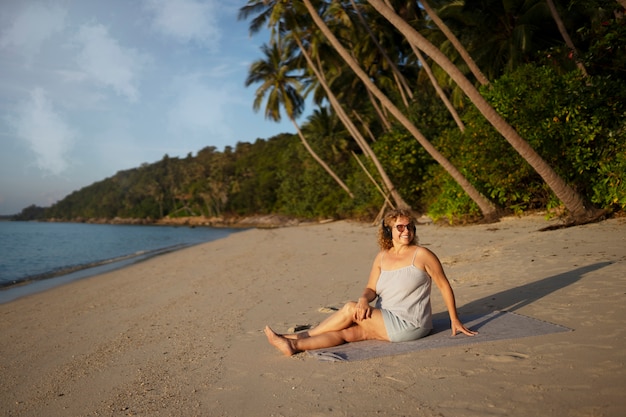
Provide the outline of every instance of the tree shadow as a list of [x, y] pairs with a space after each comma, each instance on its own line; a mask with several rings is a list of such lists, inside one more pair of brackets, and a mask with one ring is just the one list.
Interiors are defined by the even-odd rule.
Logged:
[[[473, 301], [458, 308], [459, 314], [465, 322], [495, 311], [516, 311], [554, 292], [570, 285], [580, 280], [586, 274], [606, 267], [614, 263], [606, 261], [580, 267], [570, 271], [548, 277], [543, 279], [510, 289]], [[433, 320], [449, 319], [447, 312], [442, 312], [433, 315]], [[471, 326], [475, 330], [484, 325], [487, 321]]]

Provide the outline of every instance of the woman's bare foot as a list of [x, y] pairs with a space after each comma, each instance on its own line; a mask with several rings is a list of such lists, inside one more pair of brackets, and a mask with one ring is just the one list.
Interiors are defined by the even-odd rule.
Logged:
[[264, 330], [270, 344], [271, 344], [282, 352], [285, 356], [290, 356], [298, 352], [296, 350], [293, 346], [291, 341], [284, 337], [276, 333], [267, 325]]

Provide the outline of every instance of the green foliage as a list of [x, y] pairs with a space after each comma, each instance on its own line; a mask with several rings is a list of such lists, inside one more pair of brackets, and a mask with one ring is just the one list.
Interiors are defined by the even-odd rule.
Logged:
[[609, 75], [623, 78], [626, 74], [626, 19], [623, 17], [617, 20], [613, 14], [615, 6], [612, 0], [606, 4], [606, 9], [605, 13], [610, 13], [594, 25], [582, 28], [579, 32], [589, 46], [581, 58], [582, 62], [591, 74], [600, 75]]
[[223, 153], [210, 147], [199, 151], [197, 155], [182, 159], [165, 156], [162, 160], [152, 164], [144, 164], [139, 168], [119, 172], [111, 177], [74, 192], [45, 210], [45, 217], [67, 220], [128, 218], [157, 219], [164, 217], [194, 216], [247, 215], [276, 213], [305, 218], [331, 217], [341, 218], [375, 212], [373, 205], [381, 202], [372, 197], [375, 193], [373, 184], [363, 180], [355, 161], [341, 160], [341, 171], [357, 190], [358, 199], [352, 200], [312, 158], [295, 135], [283, 134], [267, 140], [258, 139], [255, 143], [239, 143], [234, 151], [228, 147]]
[[[278, 197], [277, 212], [287, 215], [304, 218], [341, 218], [349, 215], [350, 205], [345, 202], [350, 199], [346, 192], [340, 188], [319, 164], [315, 162], [301, 144], [297, 142], [288, 148], [282, 155], [286, 168], [279, 173], [280, 179], [280, 186], [277, 191]], [[338, 209], [343, 205], [343, 211]]]
[[[549, 68], [526, 65], [494, 82], [483, 94], [492, 105], [553, 168], [567, 182], [582, 195], [604, 208], [623, 209], [624, 156], [626, 103], [626, 89], [623, 84], [606, 77], [581, 78], [576, 71], [560, 75]], [[558, 205], [557, 200], [539, 176], [512, 148], [475, 109], [471, 109], [463, 116], [467, 127], [464, 133], [454, 130], [443, 132], [438, 143], [439, 147], [478, 189], [500, 206], [515, 212]], [[445, 180], [439, 182], [434, 174], [434, 184], [442, 187], [442, 196], [454, 196], [454, 190], [446, 190], [452, 184]], [[451, 208], [437, 211], [454, 212]]]
[[444, 219], [449, 223], [457, 223], [462, 222], [471, 217], [480, 215], [480, 209], [473, 201], [452, 178], [442, 169], [438, 166], [432, 166], [432, 176], [427, 182], [427, 192], [423, 198], [428, 204], [428, 214], [435, 222]]
[[287, 145], [291, 138], [286, 136], [277, 138], [272, 141], [257, 140], [254, 144], [238, 144], [235, 152], [237, 156], [233, 165], [234, 169], [227, 206], [229, 210], [239, 214], [256, 213], [271, 213], [274, 209], [277, 198], [276, 190], [280, 183], [277, 173], [286, 168], [276, 156], [280, 153], [281, 148]]
[[377, 188], [372, 183], [370, 176], [376, 179], [379, 185], [381, 182], [376, 174], [376, 169], [371, 159], [367, 158], [363, 155], [356, 155], [365, 167], [369, 175], [361, 169], [356, 159], [354, 159], [350, 162], [352, 169], [351, 174], [347, 179], [346, 183], [356, 197], [352, 200], [346, 199], [339, 206], [340, 210], [349, 213], [351, 218], [369, 220], [376, 217], [377, 214], [384, 202], [384, 198]]
[[435, 162], [432, 159], [413, 137], [401, 131], [395, 131], [382, 135], [377, 142], [373, 144], [372, 148], [385, 168], [387, 173], [406, 202], [416, 209], [422, 209], [422, 199], [424, 192], [424, 180], [428, 167]]
[[[162, 217], [198, 215], [217, 216], [225, 214], [246, 215], [276, 213], [305, 218], [373, 218], [383, 204], [383, 198], [351, 154], [357, 148], [341, 136], [316, 135], [310, 132], [311, 144], [323, 159], [328, 161], [356, 196], [352, 200], [312, 158], [295, 135], [285, 134], [252, 143], [239, 143], [236, 148], [219, 152], [210, 147], [182, 159], [165, 156], [161, 161], [125, 171], [73, 193], [46, 210], [45, 217], [62, 219], [127, 217], [157, 219]], [[483, 94], [493, 106], [565, 180], [595, 205], [618, 211], [626, 209], [626, 87], [609, 77], [582, 78], [573, 72], [560, 75], [548, 67], [526, 65], [494, 82]], [[463, 118], [466, 128], [464, 132], [451, 126], [446, 116], [433, 116], [427, 119], [434, 144], [463, 174], [476, 188], [501, 208], [516, 213], [531, 209], [552, 208], [560, 204], [541, 178], [472, 106], [468, 106]], [[379, 136], [372, 147], [400, 194], [416, 210], [429, 213], [432, 217], [460, 221], [479, 215], [479, 209], [462, 190], [403, 128]], [[361, 155], [360, 159], [379, 183], [378, 175], [370, 160]], [[414, 107], [413, 117], [418, 117], [424, 111]], [[437, 136], [433, 125], [441, 129]]]
[[[620, 156], [623, 152], [626, 139], [626, 88], [622, 82], [609, 77], [598, 77], [584, 78], [574, 71], [560, 76], [547, 68], [527, 65], [509, 76], [503, 77], [492, 91], [498, 90], [507, 94], [487, 92], [486, 96], [494, 105], [555, 170], [563, 178], [573, 186], [579, 193], [592, 199], [593, 203], [601, 203], [596, 187], [605, 180], [608, 173], [605, 168], [603, 174], [601, 166], [610, 166], [617, 170], [613, 175], [619, 176]], [[604, 190], [610, 193], [604, 197], [604, 201], [616, 201], [618, 188]], [[602, 208], [613, 208], [604, 203]], [[525, 105], [518, 105], [523, 100]]]
[[32, 205], [25, 208], [18, 214], [12, 217], [12, 220], [23, 221], [29, 221], [40, 220], [45, 219], [45, 208], [34, 205]]
[[593, 189], [593, 194], [591, 197], [591, 202], [605, 208], [611, 208], [624, 211], [626, 208], [626, 143], [622, 140], [621, 145], [616, 146], [616, 152], [613, 158], [598, 162], [597, 173], [597, 180], [594, 184]]

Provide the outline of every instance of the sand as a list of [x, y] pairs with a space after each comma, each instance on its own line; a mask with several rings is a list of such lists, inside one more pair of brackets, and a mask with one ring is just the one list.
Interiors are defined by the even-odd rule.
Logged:
[[[508, 310], [575, 329], [569, 332], [442, 349], [436, 349], [355, 362], [321, 362], [304, 353], [287, 358], [268, 344], [262, 330], [267, 323], [281, 333], [296, 325], [315, 324], [328, 316], [320, 308], [338, 307], [360, 295], [376, 253], [375, 228], [366, 224], [345, 222], [240, 232], [227, 238], [161, 256], [115, 271], [89, 278], [0, 305], [0, 409], [5, 416], [431, 416], [626, 416], [626, 372], [623, 366], [626, 358], [626, 219], [619, 218], [588, 225], [546, 232], [537, 231], [550, 223], [539, 214], [522, 218], [505, 218], [496, 224], [455, 227], [425, 225], [417, 227], [421, 243], [439, 255], [456, 294], [461, 314]], [[433, 291], [433, 312], [446, 311], [437, 290]]]

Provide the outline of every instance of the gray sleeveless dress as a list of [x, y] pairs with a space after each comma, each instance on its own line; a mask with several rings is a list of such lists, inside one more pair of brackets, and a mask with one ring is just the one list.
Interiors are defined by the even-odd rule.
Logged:
[[425, 271], [418, 268], [413, 265], [417, 250], [410, 265], [396, 270], [382, 270], [376, 286], [376, 292], [378, 296], [375, 307], [382, 311], [388, 336], [392, 342], [415, 340], [428, 334], [432, 329], [432, 315], [430, 299], [431, 287], [431, 278]]

